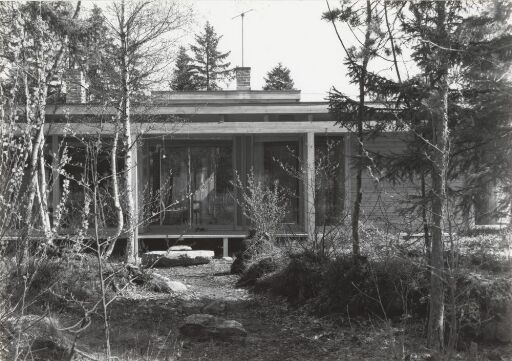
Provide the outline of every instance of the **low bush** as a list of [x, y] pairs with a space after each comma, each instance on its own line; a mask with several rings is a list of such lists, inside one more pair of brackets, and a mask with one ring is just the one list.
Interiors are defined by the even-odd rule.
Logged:
[[285, 297], [290, 303], [303, 303], [312, 298], [317, 297], [320, 291], [319, 285], [322, 281], [323, 268], [322, 257], [310, 252], [298, 253], [300, 254], [291, 255], [287, 263], [278, 271], [260, 280], [257, 284], [257, 290], [263, 290], [267, 289], [277, 295]]
[[509, 342], [512, 341], [512, 332], [510, 320], [512, 316], [512, 278], [510, 275], [506, 276], [487, 275], [471, 272], [460, 272], [457, 277], [457, 296], [458, 302], [457, 313], [461, 339], [466, 340], [480, 340]]
[[375, 260], [369, 260], [362, 262], [360, 267], [354, 267], [351, 257], [344, 256], [327, 263], [323, 277], [321, 295], [315, 303], [318, 311], [323, 314], [328, 313], [348, 313], [352, 316], [378, 315], [380, 317], [399, 318], [405, 315], [424, 316], [426, 312], [426, 300], [428, 286], [426, 275], [422, 268], [406, 259], [397, 257]]
[[[51, 308], [69, 307], [75, 304], [91, 304], [97, 302], [101, 295], [101, 286], [99, 278], [97, 259], [91, 255], [77, 256], [67, 255], [60, 257], [49, 257], [45, 255], [40, 255], [29, 260], [23, 275], [18, 274], [19, 268], [11, 261], [5, 268], [7, 274], [2, 290], [12, 306], [19, 304], [21, 300], [32, 308], [53, 306]], [[128, 271], [121, 265], [115, 265], [105, 262], [103, 266], [104, 278], [111, 275], [107, 283], [109, 296], [116, 290], [114, 284], [124, 284], [129, 281]]]
[[266, 275], [271, 273], [275, 271], [280, 267], [275, 258], [270, 257], [265, 258], [261, 258], [257, 261], [252, 262], [248, 267], [242, 274], [239, 280], [236, 285], [240, 287], [254, 286], [259, 279]]
[[322, 258], [313, 253], [307, 252], [291, 256], [286, 266], [257, 282], [256, 290], [266, 290], [276, 295], [285, 297], [289, 302], [297, 304], [308, 304], [314, 312], [319, 314], [342, 313], [348, 313], [352, 316], [366, 316], [371, 314], [386, 317], [396, 318], [408, 314], [420, 316], [426, 316], [426, 299], [428, 288], [428, 281], [423, 267], [398, 257], [390, 258], [383, 260], [368, 260], [362, 257], [360, 267], [355, 267], [352, 258], [348, 256], [340, 256], [334, 259]]

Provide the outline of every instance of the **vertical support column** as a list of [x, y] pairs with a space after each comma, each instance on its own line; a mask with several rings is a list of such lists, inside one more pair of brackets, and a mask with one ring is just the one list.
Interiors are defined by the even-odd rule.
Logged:
[[133, 143], [130, 151], [132, 152], [132, 173], [132, 195], [134, 203], [134, 226], [135, 224], [134, 233], [135, 240], [134, 245], [134, 254], [135, 260], [138, 264], [139, 240], [139, 225], [138, 227], [139, 219], [139, 211], [138, 207], [139, 203], [138, 192], [138, 167], [139, 169], [138, 160], [138, 143], [137, 134], [132, 134]]
[[229, 240], [226, 236], [224, 239], [223, 237], [223, 257], [228, 257], [229, 255]]
[[303, 209], [304, 213], [304, 221], [305, 231], [310, 239], [314, 238], [316, 229], [315, 228], [315, 153], [315, 146], [314, 133], [310, 132], [305, 134], [304, 150], [303, 155], [304, 161], [304, 205]]
[[60, 201], [60, 189], [59, 174], [57, 170], [58, 164], [58, 146], [59, 148], [58, 139], [58, 135], [51, 135], [51, 143], [52, 165], [52, 182], [51, 201], [50, 205], [52, 210], [51, 214], [52, 216], [52, 224], [54, 218], [57, 207]]
[[350, 133], [346, 133], [344, 137], [344, 160], [345, 164], [344, 165], [345, 173], [344, 178], [345, 176], [345, 207], [348, 214], [352, 211], [351, 207], [352, 207], [352, 151], [352, 138]]

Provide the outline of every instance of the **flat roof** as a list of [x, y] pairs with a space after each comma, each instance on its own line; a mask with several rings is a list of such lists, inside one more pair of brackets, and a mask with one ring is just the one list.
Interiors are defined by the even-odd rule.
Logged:
[[[273, 103], [250, 103], [240, 102], [227, 104], [225, 103], [200, 103], [196, 102], [185, 104], [153, 104], [132, 106], [131, 110], [132, 114], [149, 115], [183, 115], [206, 114], [293, 114], [328, 114], [328, 102], [301, 102], [289, 103], [285, 102]], [[60, 105], [46, 105], [46, 115], [115, 115], [117, 110], [112, 106], [108, 106], [88, 104], [64, 104]]]

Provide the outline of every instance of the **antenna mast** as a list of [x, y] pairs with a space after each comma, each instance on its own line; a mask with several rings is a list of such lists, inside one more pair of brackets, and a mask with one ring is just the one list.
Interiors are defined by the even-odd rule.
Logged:
[[238, 17], [241, 17], [241, 27], [242, 41], [241, 39], [242, 47], [242, 63], [241, 65], [243, 68], [244, 64], [244, 18], [245, 14], [250, 12], [254, 10], [255, 9], [251, 9], [246, 11], [245, 11], [233, 17], [232, 20]]

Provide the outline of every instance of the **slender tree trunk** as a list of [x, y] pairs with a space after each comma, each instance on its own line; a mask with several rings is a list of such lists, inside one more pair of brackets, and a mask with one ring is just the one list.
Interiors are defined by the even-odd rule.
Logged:
[[422, 170], [420, 174], [421, 186], [421, 198], [423, 203], [422, 206], [422, 219], [424, 236], [425, 250], [427, 263], [430, 265], [431, 247], [431, 242], [430, 238], [428, 221], [427, 214], [428, 211], [427, 202], [426, 185], [425, 172]]
[[37, 195], [38, 195], [40, 216], [44, 234], [45, 234], [45, 240], [48, 244], [52, 244], [53, 239], [48, 206], [48, 191], [46, 175], [44, 152], [44, 131], [45, 117], [46, 101], [47, 87], [44, 81], [42, 72], [40, 75], [40, 81], [38, 99], [38, 116], [39, 120], [38, 122], [41, 126], [41, 130], [43, 133], [43, 139], [39, 145], [39, 185]]
[[209, 91], [211, 90], [210, 85], [210, 77], [209, 60], [209, 50], [207, 45], [206, 52], [206, 67], [205, 65], [206, 73], [206, 90]]
[[133, 166], [131, 146], [132, 146], [130, 108], [130, 81], [128, 67], [128, 35], [126, 32], [127, 28], [125, 22], [125, 2], [122, 0], [121, 7], [121, 33], [120, 33], [122, 49], [121, 68], [121, 83], [122, 99], [121, 108], [122, 120], [124, 131], [123, 144], [124, 152], [125, 168], [123, 173], [125, 186], [126, 208], [126, 235], [127, 239], [126, 252], [126, 261], [130, 263], [136, 263], [136, 249], [135, 228], [136, 226], [132, 179]]
[[449, 272], [447, 276], [448, 290], [449, 320], [449, 337], [447, 342], [448, 354], [448, 359], [450, 359], [455, 349], [457, 341], [457, 314], [456, 291], [456, 279], [455, 274], [457, 265], [455, 251], [455, 241], [454, 243], [451, 215], [446, 204], [447, 214], [446, 220], [447, 218], [450, 245], [449, 264]]
[[103, 274], [103, 258], [101, 252], [101, 246], [99, 237], [98, 216], [99, 209], [98, 206], [98, 183], [97, 164], [98, 150], [93, 144], [92, 149], [87, 150], [92, 170], [93, 190], [94, 227], [94, 232], [96, 244], [96, 254], [98, 265], [98, 277], [100, 282], [101, 298], [104, 323], [105, 347], [105, 355], [107, 361], [111, 359], [111, 352], [109, 332], [109, 319], [107, 309], [107, 305], [105, 284], [105, 280]]
[[[33, 221], [32, 216], [35, 194], [35, 186], [34, 177], [37, 177], [37, 160], [37, 152], [39, 148], [37, 145], [37, 141], [42, 134], [39, 130], [34, 140], [30, 133], [27, 137], [27, 144], [29, 148], [26, 153], [27, 157], [26, 161], [30, 161], [28, 171], [27, 192], [22, 221], [21, 244], [21, 248], [18, 262], [21, 264], [25, 262], [28, 256], [29, 250], [29, 239], [32, 229]], [[23, 69], [23, 77], [25, 97], [25, 112], [27, 128], [31, 132], [33, 127], [31, 119], [32, 118], [30, 102], [30, 95], [28, 85], [27, 69]]]
[[[433, 113], [433, 150], [432, 154], [433, 162], [432, 183], [433, 189], [432, 212], [433, 212], [431, 266], [430, 304], [427, 340], [427, 346], [439, 351], [443, 350], [444, 346], [444, 284], [443, 235], [445, 214], [446, 190], [447, 151], [448, 135], [448, 61], [443, 50], [438, 48], [434, 55], [438, 65], [437, 78], [433, 85], [433, 103], [436, 109], [432, 109]], [[444, 2], [439, 2], [435, 4], [437, 15], [437, 29], [441, 46], [447, 47], [446, 41], [447, 37], [446, 30], [446, 6]]]
[[118, 181], [117, 172], [117, 149], [119, 134], [119, 117], [117, 120], [115, 132], [113, 142], [111, 156], [111, 167], [112, 177], [113, 193], [114, 207], [116, 214], [117, 222], [116, 231], [114, 235], [110, 237], [107, 241], [107, 248], [104, 255], [106, 258], [110, 257], [113, 251], [117, 239], [120, 235], [123, 229], [124, 225], [123, 211], [120, 202]]
[[[363, 143], [363, 138], [362, 131], [358, 131], [358, 137], [357, 154], [359, 163], [356, 170], [356, 179], [355, 190], [356, 196], [354, 201], [353, 210], [351, 218], [352, 236], [352, 255], [355, 262], [357, 265], [360, 257], [360, 244], [359, 233], [360, 215], [360, 211], [362, 200], [362, 174], [363, 168], [361, 162], [364, 155]], [[358, 128], [362, 128], [362, 124], [358, 124]]]
[[364, 47], [363, 52], [364, 52], [359, 81], [359, 103], [357, 127], [357, 140], [358, 138], [357, 153], [358, 161], [356, 174], [355, 197], [351, 221], [352, 233], [352, 252], [354, 263], [358, 266], [360, 255], [360, 239], [359, 235], [360, 215], [363, 194], [362, 193], [362, 179], [364, 151], [364, 131], [363, 124], [365, 120], [365, 86], [367, 69], [370, 58], [370, 47], [371, 25], [372, 17], [371, 2], [367, 0], [366, 5], [366, 26], [367, 24], [366, 30]]

